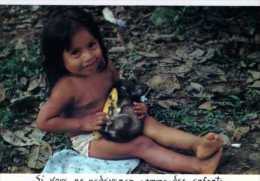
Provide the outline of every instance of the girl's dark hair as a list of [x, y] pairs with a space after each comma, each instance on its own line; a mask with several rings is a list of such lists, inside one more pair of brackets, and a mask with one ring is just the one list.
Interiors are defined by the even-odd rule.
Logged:
[[107, 66], [108, 59], [107, 56], [107, 51], [103, 43], [103, 39], [99, 29], [91, 14], [86, 12], [82, 9], [75, 7], [70, 8], [66, 7], [58, 7], [49, 14], [47, 22], [44, 26], [42, 34], [41, 44], [41, 48], [43, 56], [43, 66], [47, 75], [47, 81], [49, 85], [50, 91], [58, 80], [62, 77], [69, 74], [64, 65], [63, 58], [63, 50], [69, 50], [71, 44], [72, 36], [82, 27], [87, 29], [94, 38], [96, 38], [100, 44], [104, 59], [103, 65], [101, 65], [98, 67], [100, 71], [104, 70]]

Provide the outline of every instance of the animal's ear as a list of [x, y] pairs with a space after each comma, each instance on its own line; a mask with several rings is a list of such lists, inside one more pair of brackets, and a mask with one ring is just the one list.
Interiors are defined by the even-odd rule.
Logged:
[[136, 83], [134, 87], [131, 92], [132, 97], [137, 100], [133, 100], [135, 101], [140, 101], [141, 96], [143, 96], [146, 92], [148, 88], [149, 87], [145, 84], [141, 83]]

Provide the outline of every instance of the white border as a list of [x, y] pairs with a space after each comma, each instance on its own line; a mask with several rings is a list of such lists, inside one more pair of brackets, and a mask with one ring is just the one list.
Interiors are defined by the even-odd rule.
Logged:
[[1, 181], [58, 181], [73, 181], [77, 180], [90, 181], [144, 181], [214, 181], [260, 181], [260, 175], [207, 175], [185, 174], [0, 174]]
[[135, 5], [140, 6], [144, 5], [153, 6], [163, 5], [168, 6], [181, 6], [185, 5], [185, 6], [189, 5], [196, 6], [260, 6], [260, 0], [1, 0], [0, 5], [8, 4], [9, 5]]

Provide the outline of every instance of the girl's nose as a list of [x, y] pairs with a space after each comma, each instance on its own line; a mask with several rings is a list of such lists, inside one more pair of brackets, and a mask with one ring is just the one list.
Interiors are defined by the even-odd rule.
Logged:
[[88, 60], [91, 60], [92, 56], [93, 57], [91, 52], [85, 50], [82, 55], [82, 60], [84, 64], [86, 64], [90, 61]]

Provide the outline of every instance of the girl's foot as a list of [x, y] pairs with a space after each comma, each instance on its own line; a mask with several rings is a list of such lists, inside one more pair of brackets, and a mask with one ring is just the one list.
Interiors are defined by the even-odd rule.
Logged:
[[222, 149], [220, 149], [216, 154], [209, 159], [201, 161], [201, 174], [213, 174], [217, 168], [221, 158], [222, 154]]
[[204, 159], [208, 158], [218, 151], [222, 146], [224, 142], [223, 143], [223, 139], [217, 134], [213, 133], [208, 133], [208, 134], [203, 137], [202, 136], [201, 142], [197, 145], [195, 149], [196, 157], [200, 159]]

